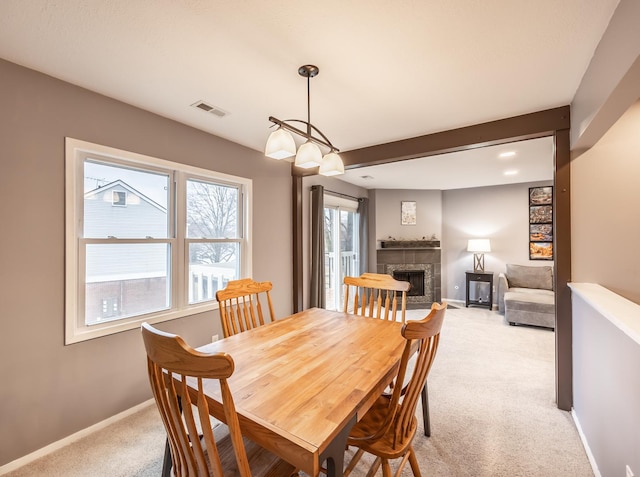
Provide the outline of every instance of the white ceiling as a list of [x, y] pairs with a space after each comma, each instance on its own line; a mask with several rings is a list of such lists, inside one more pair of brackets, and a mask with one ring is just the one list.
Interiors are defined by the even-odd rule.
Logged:
[[[498, 185], [523, 182], [548, 181], [553, 179], [553, 140], [550, 136], [537, 139], [496, 146], [485, 147], [461, 152], [445, 154], [395, 163], [385, 164], [348, 170], [339, 178], [347, 182], [369, 189], [412, 189], [445, 190]], [[505, 153], [515, 153], [507, 157], [500, 157]]]
[[[0, 57], [225, 138], [257, 150], [262, 150], [269, 131], [268, 117], [306, 119], [306, 80], [297, 74], [298, 66], [311, 63], [320, 67], [320, 74], [311, 81], [311, 120], [340, 150], [349, 150], [565, 105], [569, 104], [619, 0], [519, 0], [497, 1], [467, 0], [322, 0], [1, 0], [0, 5]], [[200, 99], [230, 113], [222, 119], [189, 106]]]

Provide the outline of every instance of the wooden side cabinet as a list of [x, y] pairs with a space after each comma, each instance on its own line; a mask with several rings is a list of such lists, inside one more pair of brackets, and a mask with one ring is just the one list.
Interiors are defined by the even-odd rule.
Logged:
[[[491, 310], [493, 301], [493, 272], [489, 271], [466, 271], [466, 301], [465, 306], [468, 307], [471, 305], [484, 306]], [[475, 283], [488, 283], [488, 293], [480, 292], [473, 294], [471, 299], [470, 291], [472, 286], [476, 287]], [[478, 290], [486, 287], [477, 287]]]

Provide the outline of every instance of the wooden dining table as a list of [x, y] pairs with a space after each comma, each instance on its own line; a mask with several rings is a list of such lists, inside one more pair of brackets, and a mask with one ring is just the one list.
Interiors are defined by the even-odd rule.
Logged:
[[[396, 375], [405, 341], [401, 334], [401, 323], [363, 317], [340, 312], [312, 308], [265, 325], [198, 348], [201, 352], [226, 352], [234, 359], [236, 369], [228, 381], [232, 392], [242, 431], [245, 436], [312, 476], [317, 476], [323, 463], [329, 476], [342, 476], [346, 442], [350, 429], [367, 411]], [[224, 422], [218, 380], [206, 381], [205, 388], [211, 415]]]

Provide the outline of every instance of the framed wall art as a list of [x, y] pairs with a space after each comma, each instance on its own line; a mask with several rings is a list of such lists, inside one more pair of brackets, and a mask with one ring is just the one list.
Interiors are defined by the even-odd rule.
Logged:
[[416, 216], [416, 212], [417, 208], [416, 205], [416, 201], [401, 201], [401, 225], [416, 225], [417, 221]]
[[529, 260], [553, 260], [553, 186], [545, 186], [529, 188]]

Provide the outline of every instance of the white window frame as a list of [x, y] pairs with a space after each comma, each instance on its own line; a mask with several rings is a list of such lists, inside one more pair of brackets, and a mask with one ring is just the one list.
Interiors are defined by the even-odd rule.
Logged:
[[[247, 274], [243, 274], [242, 266], [243, 240], [244, 230], [246, 226], [243, 219], [245, 208], [241, 206], [242, 202], [243, 190], [239, 183], [226, 181], [217, 178], [212, 181], [211, 177], [204, 177], [201, 175], [185, 174], [183, 184], [186, 186], [187, 181], [200, 181], [205, 183], [209, 183], [213, 182], [217, 185], [234, 187], [239, 189], [238, 207], [236, 220], [239, 226], [239, 237], [235, 238], [202, 238], [184, 237], [185, 250], [185, 254], [188, 254], [190, 244], [221, 243], [237, 243], [239, 246], [239, 258], [241, 262], [240, 271], [241, 276], [250, 276]], [[188, 266], [186, 259], [184, 264], [187, 268], [185, 275], [186, 279], [185, 287], [189, 287]], [[189, 290], [187, 290], [184, 302], [189, 306], [195, 306], [203, 302], [195, 302], [194, 304], [188, 305]], [[184, 220], [185, 227], [182, 230], [186, 229], [186, 214]], [[216, 297], [209, 297], [208, 300], [214, 300]], [[186, 213], [187, 208], [185, 203], [184, 212]]]
[[[188, 305], [188, 241], [186, 234], [186, 180], [195, 178], [218, 183], [232, 184], [239, 187], [241, 192], [238, 202], [239, 213], [242, 219], [239, 224], [241, 229], [240, 246], [240, 278], [252, 275], [251, 223], [252, 219], [252, 179], [225, 174], [67, 137], [65, 143], [65, 345], [105, 336], [139, 327], [142, 322], [157, 323], [213, 310], [219, 308], [214, 296], [208, 301]], [[170, 188], [168, 208], [175, 209], [168, 217], [175, 222], [170, 224], [168, 238], [159, 241], [171, 244], [171, 266], [169, 272], [171, 279], [171, 303], [169, 309], [160, 311], [87, 326], [84, 319], [84, 264], [80, 258], [82, 245], [92, 241], [83, 238], [84, 180], [83, 163], [89, 153], [118, 165], [126, 164], [143, 169], [164, 171], [174, 178]], [[150, 239], [151, 243], [159, 239]]]

